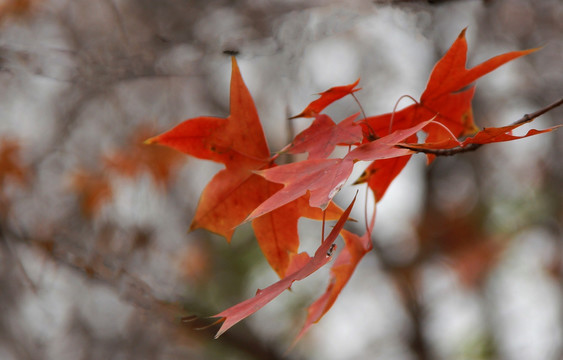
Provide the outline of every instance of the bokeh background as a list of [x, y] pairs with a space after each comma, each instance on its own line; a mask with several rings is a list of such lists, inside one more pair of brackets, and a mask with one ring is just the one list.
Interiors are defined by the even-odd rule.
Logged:
[[[0, 359], [512, 359], [563, 359], [563, 136], [562, 130], [510, 143], [488, 145], [475, 152], [437, 160], [427, 168], [424, 155], [415, 156], [378, 206], [375, 240], [379, 251], [368, 254], [330, 312], [289, 352], [285, 353], [304, 321], [307, 306], [325, 289], [328, 269], [313, 275], [214, 341], [215, 328], [193, 330], [212, 321], [205, 318], [247, 298], [277, 279], [263, 258], [247, 225], [237, 230], [232, 243], [202, 230], [187, 233], [201, 190], [221, 166], [160, 148], [143, 146], [141, 141], [196, 115], [228, 115], [229, 52], [236, 51], [243, 76], [255, 100], [271, 149], [280, 149], [311, 120], [285, 120], [303, 109], [321, 91], [361, 79], [358, 99], [369, 116], [391, 111], [400, 95], [420, 96], [433, 65], [466, 26], [470, 67], [501, 52], [542, 46], [541, 50], [507, 65], [479, 80], [473, 109], [479, 127], [506, 125], [563, 97], [563, 3], [559, 0], [418, 1], [228, 0], [1, 0], [0, 11]], [[300, 226], [305, 251], [318, 244], [320, 224], [304, 221]], [[359, 111], [353, 99], [346, 98], [326, 110], [336, 120]], [[563, 110], [556, 109], [536, 120], [532, 126], [543, 128], [563, 123]], [[336, 200], [346, 207], [357, 187], [348, 187]], [[352, 217], [363, 219], [363, 206], [360, 202]], [[184, 323], [182, 316], [198, 315], [196, 322]]]

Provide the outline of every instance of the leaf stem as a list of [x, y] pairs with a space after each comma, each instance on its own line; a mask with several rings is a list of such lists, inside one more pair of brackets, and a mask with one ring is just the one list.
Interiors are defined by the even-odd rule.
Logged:
[[358, 105], [362, 114], [363, 118], [363, 125], [364, 123], [367, 127], [368, 128], [370, 137], [374, 138], [375, 139], [377, 138], [376, 134], [374, 130], [371, 126], [367, 121], [367, 117], [361, 104], [359, 100], [354, 93], [349, 94], [352, 96]]
[[400, 102], [403, 98], [408, 98], [412, 100], [415, 104], [419, 104], [419, 102], [411, 96], [409, 95], [402, 95], [396, 102], [394, 106], [390, 121], [388, 133], [391, 134], [392, 128], [393, 123], [395, 114], [398, 106]]
[[[409, 146], [405, 144], [400, 144], [396, 146], [411, 150], [416, 152], [435, 155], [438, 156], [452, 156], [458, 154], [467, 152], [474, 151], [481, 147], [483, 144], [471, 143], [465, 147], [459, 146], [453, 148], [445, 149], [422, 149]], [[539, 110], [530, 114], [526, 114], [520, 119], [512, 123], [510, 126], [524, 124], [530, 122], [536, 118], [550, 111], [559, 106], [563, 105], [563, 97], [557, 101]]]
[[360, 102], [359, 100], [354, 93], [349, 94], [354, 98], [355, 101], [358, 105], [361, 111], [364, 121], [366, 120], [366, 115], [364, 111], [363, 107]]

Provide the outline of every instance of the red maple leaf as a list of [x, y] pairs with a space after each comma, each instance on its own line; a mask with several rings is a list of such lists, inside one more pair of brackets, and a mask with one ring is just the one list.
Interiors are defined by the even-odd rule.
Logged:
[[310, 103], [301, 113], [290, 118], [291, 119], [302, 117], [314, 117], [319, 114], [328, 106], [337, 100], [341, 99], [345, 96], [357, 91], [361, 90], [361, 88], [354, 88], [359, 84], [360, 78], [352, 84], [341, 86], [334, 87], [327, 90], [319, 94], [320, 98]]
[[[373, 227], [373, 218], [365, 235], [360, 237], [342, 229], [356, 199], [344, 212], [332, 203], [333, 198], [347, 180], [357, 162], [368, 160], [371, 164], [357, 182], [367, 182], [377, 200], [381, 199], [392, 180], [398, 175], [414, 152], [423, 149], [444, 149], [516, 139], [552, 130], [533, 130], [520, 137], [512, 135], [512, 130], [522, 124], [478, 130], [473, 119], [471, 101], [475, 90], [471, 83], [505, 63], [535, 50], [517, 51], [497, 56], [469, 69], [465, 69], [467, 46], [464, 29], [446, 54], [434, 67], [420, 101], [399, 111], [367, 118], [360, 122], [355, 122], [357, 114], [337, 123], [321, 112], [333, 102], [356, 91], [359, 80], [349, 85], [334, 87], [320, 94], [320, 98], [310, 103], [297, 117], [315, 117], [311, 126], [299, 134], [283, 151], [293, 153], [309, 152], [308, 160], [277, 166], [274, 162], [277, 157], [270, 154], [252, 98], [243, 81], [234, 57], [231, 84], [231, 114], [227, 118], [199, 117], [185, 121], [171, 130], [146, 141], [166, 145], [200, 158], [223, 163], [226, 168], [215, 175], [202, 194], [190, 229], [204, 228], [224, 236], [229, 242], [237, 225], [244, 221], [251, 221], [259, 244], [266, 258], [281, 280], [263, 290], [258, 290], [256, 296], [215, 315], [222, 324], [217, 336], [264, 306], [297, 281], [305, 278], [330, 261], [336, 237], [342, 231], [345, 245], [331, 270], [330, 282], [324, 294], [311, 305], [305, 324], [298, 339], [331, 308], [362, 258], [371, 248], [370, 234]], [[299, 253], [297, 223], [300, 216], [315, 219], [338, 219], [337, 224], [312, 257], [305, 253]], [[328, 158], [337, 145], [349, 145], [349, 153], [341, 158]], [[426, 144], [415, 144], [418, 130], [427, 132]], [[457, 138], [471, 136], [462, 141]]]
[[448, 51], [436, 64], [431, 74], [426, 88], [421, 97], [421, 103], [425, 103], [440, 98], [445, 95], [457, 92], [493, 70], [512, 60], [535, 51], [538, 49], [531, 49], [519, 51], [515, 51], [499, 55], [488, 60], [470, 69], [465, 68], [467, 55], [467, 43], [465, 37], [466, 28], [464, 29], [452, 45]]
[[396, 145], [417, 132], [433, 120], [429, 120], [411, 128], [397, 131], [385, 137], [359, 146], [350, 152], [343, 159], [312, 159], [280, 166], [256, 172], [269, 181], [286, 185], [255, 209], [249, 216], [247, 220], [251, 220], [273, 210], [310, 192], [309, 206], [325, 208], [347, 180], [351, 173], [355, 162], [360, 161], [371, 161], [379, 159], [386, 159], [406, 155], [412, 153], [407, 149], [396, 147]]
[[145, 141], [149, 144], [157, 143], [165, 145], [199, 158], [224, 163], [227, 168], [243, 168], [256, 169], [264, 166], [269, 162], [270, 154], [264, 135], [257, 111], [250, 93], [243, 81], [236, 60], [232, 57], [232, 72], [230, 90], [230, 114], [226, 119], [214, 117], [200, 117], [184, 121], [169, 131]]
[[224, 321], [215, 338], [217, 338], [235, 324], [256, 312], [283, 292], [291, 287], [294, 282], [304, 279], [326, 264], [331, 259], [330, 250], [339, 233], [342, 229], [346, 221], [355, 202], [355, 198], [344, 212], [328, 236], [322, 242], [320, 246], [316, 251], [313, 257], [308, 256], [306, 253], [302, 253], [297, 256], [295, 262], [291, 268], [292, 272], [286, 277], [262, 290], [259, 289], [254, 297], [246, 300], [211, 317], [220, 317], [219, 322]]
[[304, 326], [294, 341], [295, 343], [302, 337], [312, 324], [316, 323], [328, 312], [347, 283], [364, 255], [372, 249], [372, 245], [370, 237], [371, 230], [367, 232], [363, 236], [359, 236], [346, 230], [342, 230], [341, 234], [345, 242], [345, 246], [338, 256], [330, 271], [331, 277], [329, 284], [325, 292], [309, 307], [307, 317]]
[[328, 116], [324, 114], [321, 114], [316, 116], [314, 121], [310, 127], [298, 134], [290, 145], [280, 151], [281, 152], [285, 151], [294, 154], [305, 152], [309, 153], [309, 159], [324, 158], [328, 157], [333, 151], [338, 144], [350, 145], [358, 143], [362, 140], [362, 129], [358, 123], [354, 122], [358, 114], [353, 115], [349, 117], [337, 124]]
[[280, 166], [264, 170], [257, 173], [269, 181], [281, 183], [285, 185], [283, 188], [274, 194], [261, 204], [249, 215], [247, 220], [251, 220], [276, 209], [310, 192], [310, 197], [309, 204], [313, 207], [326, 208], [334, 196], [345, 183], [353, 169], [354, 162], [348, 159], [313, 159]]
[[479, 145], [516, 140], [552, 131], [562, 126], [560, 125], [541, 130], [533, 129], [529, 130], [526, 134], [519, 136], [511, 134], [513, 130], [523, 125], [528, 122], [518, 122], [518, 123], [506, 126], [500, 127], [485, 128], [474, 135], [462, 141], [455, 139], [450, 139], [440, 142], [417, 144], [407, 144], [403, 147], [410, 149], [434, 149], [432, 150], [449, 149], [459, 147], [463, 148], [471, 144], [479, 144]]
[[[473, 134], [479, 131], [473, 120], [471, 102], [475, 88], [469, 86], [479, 78], [494, 70], [505, 63], [532, 52], [537, 49], [509, 52], [492, 58], [470, 69], [466, 69], [467, 45], [464, 29], [457, 38], [444, 56], [437, 62], [432, 71], [426, 88], [421, 96], [420, 101], [397, 112], [367, 118], [363, 125], [365, 138], [381, 137], [389, 133], [391, 129], [404, 129], [432, 118], [446, 126], [455, 137]], [[376, 162], [369, 166], [356, 183], [367, 182], [379, 201], [389, 185], [407, 163], [409, 158], [398, 158], [392, 160]], [[452, 141], [449, 133], [445, 132], [438, 124], [431, 124], [424, 129], [428, 134], [426, 142], [431, 143], [448, 142]], [[429, 160], [433, 159], [434, 155], [429, 155]], [[413, 142], [412, 138], [407, 142]]]
[[[275, 168], [273, 163], [253, 100], [243, 81], [235, 59], [232, 58], [231, 95], [231, 115], [225, 119], [213, 117], [202, 117], [186, 120], [169, 131], [147, 140], [146, 143], [165, 145], [199, 158], [225, 163], [226, 168], [215, 175], [203, 191], [190, 229], [203, 228], [223, 236], [230, 241], [236, 227], [260, 204], [280, 189], [282, 186], [268, 181], [252, 172], [262, 169]], [[322, 210], [308, 207], [308, 200], [297, 195], [288, 205], [252, 222], [257, 240], [265, 256], [272, 267], [280, 277], [284, 276], [289, 265], [289, 259], [298, 251], [299, 241], [297, 229], [297, 220], [302, 216], [319, 220], [323, 218]], [[343, 211], [337, 206], [331, 205], [325, 214], [325, 220], [337, 220]]]
[[145, 126], [141, 126], [135, 132], [126, 146], [104, 157], [104, 161], [107, 167], [127, 177], [135, 177], [144, 172], [148, 172], [158, 184], [165, 185], [173, 175], [175, 170], [182, 160], [181, 154], [168, 148], [160, 147], [150, 149], [143, 145], [143, 141], [152, 130]]

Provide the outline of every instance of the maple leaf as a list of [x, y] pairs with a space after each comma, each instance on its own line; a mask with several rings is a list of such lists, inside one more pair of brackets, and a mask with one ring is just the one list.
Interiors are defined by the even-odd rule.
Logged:
[[[471, 108], [471, 101], [474, 91], [474, 87], [463, 90], [478, 79], [508, 62], [537, 50], [533, 49], [505, 53], [492, 58], [470, 69], [466, 69], [467, 51], [467, 44], [465, 36], [466, 28], [459, 35], [445, 55], [436, 63], [430, 75], [426, 88], [420, 98], [420, 102], [413, 107], [423, 107], [435, 114], [441, 114], [436, 120], [444, 124], [457, 136], [475, 133], [478, 129], [474, 123]], [[447, 137], [443, 133], [428, 131], [429, 142], [443, 140]]]
[[[202, 193], [190, 230], [203, 228], [223, 236], [230, 241], [235, 229], [246, 217], [253, 210], [261, 203], [280, 189], [281, 185], [272, 183], [257, 175], [244, 170], [227, 169], [219, 172], [210, 182]], [[269, 263], [279, 276], [283, 277], [288, 266], [290, 256], [298, 251], [299, 241], [297, 226], [299, 217], [305, 217], [317, 220], [322, 220], [322, 210], [309, 207], [308, 196], [300, 196], [275, 211], [252, 220], [252, 224], [258, 244]], [[327, 208], [326, 220], [337, 220], [343, 211], [333, 204]]]
[[96, 173], [85, 170], [76, 170], [70, 175], [71, 188], [78, 196], [82, 215], [88, 218], [92, 218], [99, 210], [103, 204], [111, 199], [113, 195], [113, 192], [109, 180], [105, 174], [101, 173]]
[[320, 98], [310, 103], [300, 114], [291, 117], [288, 119], [293, 119], [301, 117], [314, 117], [317, 115], [329, 105], [345, 96], [353, 93], [357, 91], [361, 90], [361, 88], [354, 88], [359, 84], [360, 78], [352, 84], [341, 86], [333, 87], [323, 92], [318, 94]]
[[[425, 90], [422, 94], [419, 102], [396, 112], [366, 118], [363, 125], [364, 134], [366, 138], [380, 137], [389, 133], [391, 129], [404, 129], [431, 118], [444, 125], [457, 137], [476, 133], [478, 129], [474, 122], [471, 104], [475, 89], [469, 86], [479, 78], [508, 62], [537, 50], [533, 49], [505, 53], [492, 58], [470, 69], [466, 69], [467, 51], [467, 45], [464, 28], [445, 55], [437, 62], [432, 71]], [[367, 182], [378, 200], [383, 196], [388, 186], [409, 160], [399, 158], [388, 161], [372, 163], [355, 183]], [[452, 142], [449, 133], [442, 131], [438, 125], [430, 124], [425, 130], [428, 134], [426, 142], [431, 143]], [[434, 159], [434, 155], [428, 155], [429, 162]], [[385, 168], [394, 168], [395, 171], [381, 170]], [[384, 176], [378, 179], [372, 178]]]
[[317, 323], [332, 306], [340, 293], [350, 279], [358, 264], [366, 253], [372, 249], [372, 245], [370, 237], [371, 230], [367, 232], [361, 237], [353, 233], [343, 229], [341, 235], [345, 242], [345, 246], [336, 259], [330, 270], [331, 278], [325, 293], [321, 296], [309, 307], [307, 317], [304, 326], [294, 341], [294, 344], [302, 337], [312, 324]]
[[201, 195], [190, 229], [205, 228], [223, 236], [229, 241], [237, 225], [262, 201], [264, 192], [268, 194], [268, 183], [250, 171], [268, 167], [270, 154], [252, 97], [245, 85], [234, 57], [232, 57], [232, 70], [230, 90], [230, 108], [231, 114], [227, 119], [212, 117], [199, 117], [187, 120], [168, 131], [146, 141], [147, 144], [159, 144], [167, 146], [199, 158], [225, 163], [226, 168], [214, 176]]
[[250, 93], [245, 85], [235, 58], [232, 56], [232, 72], [230, 90], [230, 114], [226, 119], [214, 117], [199, 117], [184, 121], [172, 129], [160, 135], [149, 139], [144, 143], [165, 145], [198, 158], [224, 163], [227, 168], [260, 168], [269, 162], [270, 152], [266, 142], [257, 111]]
[[16, 140], [5, 138], [0, 138], [0, 190], [9, 179], [15, 180], [20, 183], [24, 183], [27, 177], [27, 170], [20, 164], [19, 159], [20, 145]]
[[499, 55], [488, 60], [470, 69], [466, 69], [467, 47], [467, 43], [465, 37], [466, 29], [463, 29], [448, 51], [436, 64], [431, 74], [426, 88], [421, 97], [421, 103], [427, 102], [447, 94], [456, 92], [476, 81], [477, 79], [510, 61], [535, 51], [538, 49], [531, 49], [519, 51], [515, 51]]
[[410, 150], [396, 147], [396, 145], [414, 134], [433, 120], [429, 120], [411, 128], [397, 131], [380, 139], [359, 146], [350, 152], [343, 159], [312, 159], [255, 172], [269, 181], [284, 184], [285, 186], [261, 204], [248, 216], [247, 220], [251, 220], [273, 210], [310, 192], [310, 206], [315, 207], [325, 208], [351, 175], [355, 161], [370, 161], [390, 158], [412, 154]]
[[316, 251], [312, 258], [305, 253], [301, 253], [296, 259], [295, 264], [290, 268], [294, 271], [279, 281], [262, 290], [258, 290], [255, 296], [223, 311], [213, 316], [220, 318], [217, 322], [223, 322], [215, 337], [218, 337], [238, 322], [253, 314], [278, 296], [284, 291], [290, 288], [293, 283], [309, 276], [330, 261], [331, 257], [328, 253], [333, 243], [342, 229], [346, 221], [355, 202], [355, 197], [354, 199], [339, 219], [330, 233], [322, 242], [320, 246]]
[[[167, 132], [149, 139], [145, 143], [165, 145], [196, 157], [224, 163], [226, 168], [215, 175], [202, 192], [190, 229], [203, 228], [223, 236], [230, 241], [236, 228], [248, 215], [254, 209], [282, 187], [253, 173], [254, 170], [274, 168], [264, 134], [251, 96], [243, 81], [234, 57], [232, 61], [233, 68], [231, 80], [231, 115], [226, 119], [210, 117], [200, 117], [187, 120]], [[299, 241], [297, 229], [298, 218], [303, 217], [319, 220], [323, 218], [322, 210], [310, 208], [307, 197], [302, 199], [298, 196], [285, 203], [288, 205], [274, 212], [253, 220], [252, 225], [259, 245], [264, 255], [273, 269], [281, 278], [285, 275], [290, 259], [298, 251]], [[340, 217], [342, 210], [335, 205], [331, 205], [325, 214], [325, 219], [334, 220]]]
[[350, 145], [355, 144], [362, 140], [362, 128], [354, 121], [359, 114], [356, 114], [349, 117], [337, 124], [327, 115], [321, 114], [316, 116], [311, 126], [300, 133], [296, 136], [290, 145], [280, 151], [281, 152], [285, 151], [294, 154], [305, 152], [309, 153], [308, 159], [321, 158], [326, 158], [332, 153], [337, 144], [343, 144]]
[[[435, 121], [445, 125], [457, 136], [467, 133], [472, 133], [476, 131], [472, 116], [471, 103], [475, 88], [473, 87], [464, 91], [447, 95], [447, 99], [437, 108], [439, 112], [437, 113], [419, 104], [415, 104], [399, 111], [366, 118], [363, 125], [364, 137], [369, 139], [386, 136], [391, 129], [404, 129], [415, 124], [420, 123], [421, 119], [435, 119]], [[376, 200], [381, 200], [390, 184], [408, 163], [410, 156], [406, 156], [389, 159], [375, 160], [354, 183], [358, 184], [367, 182], [369, 187], [373, 192]], [[428, 138], [432, 139], [437, 137], [448, 140], [447, 133], [437, 124], [429, 123], [423, 130], [429, 133]], [[416, 135], [405, 139], [406, 144], [416, 142]]]
[[511, 133], [515, 129], [530, 121], [527, 121], [501, 127], [497, 127], [485, 128], [477, 133], [473, 136], [469, 137], [462, 141], [458, 141], [457, 139], [449, 139], [445, 141], [430, 143], [399, 145], [402, 147], [415, 150], [418, 149], [432, 149], [436, 150], [443, 149], [450, 149], [458, 147], [462, 148], [472, 144], [479, 144], [479, 145], [516, 140], [544, 133], [552, 131], [562, 126], [562, 125], [554, 126], [543, 130], [531, 129], [524, 135], [518, 136]]
[[150, 149], [143, 145], [143, 141], [152, 130], [146, 127], [140, 127], [133, 135], [127, 146], [108, 155], [103, 159], [107, 167], [127, 177], [135, 177], [145, 171], [151, 174], [157, 184], [165, 185], [182, 159], [181, 154], [166, 147], [158, 147]]
[[[382, 199], [387, 189], [395, 178], [407, 164], [411, 156], [411, 154], [393, 158], [376, 160], [371, 163], [354, 183], [355, 185], [367, 182], [368, 186], [372, 191], [377, 202]], [[404, 128], [405, 125], [415, 121], [406, 121], [401, 118], [406, 114], [414, 114], [406, 111], [401, 111], [394, 114], [388, 114], [367, 118], [363, 126], [365, 139], [373, 140], [385, 136], [389, 133], [390, 127], [397, 128]], [[416, 134], [406, 137], [405, 142], [410, 143], [416, 142], [417, 138]], [[394, 122], [392, 120], [399, 120]]]
[[270, 181], [285, 184], [283, 188], [274, 194], [252, 211], [246, 220], [251, 220], [276, 209], [310, 192], [310, 197], [309, 204], [313, 207], [326, 208], [332, 199], [344, 184], [353, 170], [354, 162], [349, 159], [312, 159], [299, 162], [283, 165], [273, 168], [257, 172], [261, 176]]
[[[252, 221], [252, 226], [258, 242], [261, 249], [273, 270], [282, 278], [287, 275], [290, 270], [289, 267], [294, 258], [297, 254], [299, 246], [298, 225], [299, 218], [303, 217], [315, 220], [322, 220], [324, 215], [324, 220], [337, 220], [342, 215], [343, 210], [331, 202], [324, 212], [320, 209], [309, 206], [309, 195], [307, 194], [275, 210], [257, 218]], [[279, 184], [269, 184], [273, 185], [271, 189], [279, 190]]]
[[356, 161], [372, 161], [380, 159], [387, 159], [411, 154], [400, 150], [404, 150], [395, 146], [412, 136], [434, 121], [433, 119], [428, 120], [406, 129], [398, 130], [388, 135], [373, 141], [361, 145], [348, 153], [344, 158]]

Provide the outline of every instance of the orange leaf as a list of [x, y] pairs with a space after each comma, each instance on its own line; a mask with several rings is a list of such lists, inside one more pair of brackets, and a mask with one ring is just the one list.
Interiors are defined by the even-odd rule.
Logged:
[[343, 97], [359, 90], [362, 88], [355, 89], [361, 79], [357, 79], [353, 84], [343, 86], [339, 86], [331, 88], [319, 94], [320, 98], [310, 103], [301, 113], [289, 118], [292, 119], [302, 117], [314, 117], [317, 115], [328, 106], [337, 100], [341, 99]]
[[330, 261], [331, 256], [327, 254], [345, 223], [355, 202], [355, 198], [344, 212], [330, 233], [320, 246], [316, 251], [313, 257], [309, 257], [305, 253], [297, 258], [296, 265], [291, 268], [296, 270], [279, 281], [262, 290], [258, 290], [255, 296], [215, 315], [212, 317], [219, 317], [223, 324], [215, 336], [218, 337], [234, 325], [257, 311], [274, 299], [284, 291], [290, 288], [293, 282], [301, 280], [309, 276]]
[[147, 140], [147, 145], [156, 143], [168, 146], [196, 157], [223, 163], [229, 168], [241, 168], [256, 169], [261, 167], [267, 163], [270, 155], [259, 118], [252, 97], [243, 81], [236, 60], [232, 57], [232, 71], [230, 91], [230, 108], [231, 114], [225, 119], [213, 117], [200, 117], [187, 120], [167, 132]]
[[[168, 146], [197, 157], [224, 163], [227, 168], [216, 174], [203, 191], [190, 229], [203, 228], [223, 236], [230, 241], [236, 227], [259, 205], [283, 187], [278, 184], [272, 183], [253, 173], [253, 170], [268, 169], [274, 166], [270, 161], [268, 148], [251, 95], [245, 86], [234, 57], [232, 61], [233, 69], [231, 81], [231, 115], [226, 119], [207, 117], [201, 117], [185, 121], [171, 130], [145, 141], [150, 144], [156, 143]], [[322, 210], [310, 208], [307, 197], [300, 198], [306, 194], [301, 194], [286, 202], [286, 206], [262, 217], [253, 219], [252, 223], [258, 243], [268, 262], [280, 277], [285, 276], [291, 257], [298, 251], [299, 241], [297, 230], [298, 219], [302, 216], [322, 220]], [[326, 213], [326, 219], [337, 219], [343, 211], [336, 206], [331, 204]]]
[[[417, 104], [411, 105], [397, 112], [367, 118], [363, 125], [364, 137], [369, 138], [384, 136], [389, 133], [389, 129], [405, 129], [432, 118], [444, 125], [457, 137], [476, 133], [478, 129], [474, 123], [471, 102], [475, 89], [474, 87], [466, 88], [479, 78], [512, 60], [537, 50], [533, 49], [502, 54], [486, 61], [470, 69], [466, 69], [467, 47], [464, 29], [447, 52], [437, 63], [433, 69], [426, 88]], [[384, 163], [375, 163], [369, 166], [366, 172], [357, 182], [367, 182], [377, 196], [382, 196], [392, 180], [400, 171], [400, 167], [404, 164], [405, 160], [394, 159]], [[430, 124], [424, 129], [428, 134], [426, 143], [449, 144], [454, 147], [456, 142], [451, 140], [450, 135], [436, 124]], [[382, 167], [391, 164], [396, 167], [399, 171], [391, 171], [385, 170], [384, 178], [378, 178], [381, 174]], [[429, 161], [433, 160], [434, 155], [428, 155]]]
[[262, 201], [264, 193], [268, 194], [269, 183], [250, 172], [267, 166], [270, 154], [253, 100], [243, 81], [236, 61], [233, 56], [232, 65], [230, 104], [231, 115], [226, 119], [210, 117], [200, 117], [187, 120], [167, 132], [147, 140], [148, 144], [162, 144], [199, 158], [225, 163], [227, 168], [216, 175], [202, 193], [195, 216], [190, 229], [205, 228], [223, 236], [229, 241], [237, 225]]
[[[283, 186], [269, 182], [263, 178], [246, 170], [225, 169], [218, 173], [210, 182], [202, 193], [199, 204], [190, 229], [203, 228], [223, 236], [230, 241], [235, 229], [246, 217], [253, 210]], [[295, 199], [278, 209], [263, 216], [253, 219], [252, 224], [258, 243], [264, 255], [273, 269], [280, 277], [284, 276], [288, 266], [290, 256], [296, 253], [299, 247], [298, 226], [298, 218], [305, 217], [318, 220], [322, 220], [322, 210], [309, 206], [308, 196], [303, 196]], [[330, 220], [337, 219], [343, 211], [333, 204], [327, 208], [326, 219]]]
[[225, 169], [216, 174], [203, 191], [200, 197], [196, 213], [190, 226], [190, 230], [194, 230], [200, 228], [204, 228], [225, 237], [229, 242], [235, 229], [246, 217], [269, 193], [269, 183], [261, 177], [252, 173], [245, 169]]
[[143, 145], [143, 140], [146, 139], [151, 130], [145, 127], [140, 127], [133, 135], [131, 140], [125, 147], [105, 157], [105, 163], [111, 169], [127, 177], [135, 177], [146, 171], [150, 173], [156, 182], [164, 185], [170, 178], [173, 172], [178, 165], [182, 158], [180, 154], [168, 148], [163, 147], [149, 148]]
[[[286, 276], [292, 257], [297, 254], [299, 246], [298, 225], [298, 221], [300, 217], [305, 217], [310, 219], [319, 220], [323, 220], [323, 210], [309, 206], [309, 195], [307, 194], [275, 210], [257, 218], [252, 221], [252, 225], [258, 242], [263, 253], [271, 266], [281, 279]], [[331, 202], [326, 210], [325, 216], [325, 220], [337, 220], [342, 214], [343, 210]], [[270, 183], [275, 190], [271, 194], [280, 189], [281, 185]]]
[[[442, 122], [457, 136], [472, 134], [477, 130], [472, 118], [470, 102], [473, 95], [473, 89], [471, 89], [471, 95], [457, 99], [460, 104], [452, 104], [456, 94], [480, 78], [504, 64], [519, 57], [526, 55], [538, 49], [532, 49], [505, 53], [492, 58], [470, 69], [466, 69], [467, 45], [465, 35], [466, 29], [464, 29], [447, 52], [434, 67], [430, 76], [427, 86], [420, 99], [420, 105], [443, 115], [442, 108], [453, 105], [460, 110], [462, 117], [455, 116], [450, 119], [454, 122]], [[445, 140], [445, 137], [435, 136], [429, 130], [429, 142]]]
[[85, 170], [77, 170], [71, 176], [71, 186], [74, 191], [79, 197], [80, 207], [82, 214], [89, 219], [95, 215], [103, 204], [112, 198], [113, 192], [108, 179], [104, 174], [96, 173], [92, 173]]
[[312, 159], [309, 160], [283, 165], [273, 168], [264, 170], [257, 173], [270, 181], [285, 184], [283, 188], [274, 194], [261, 204], [248, 216], [247, 220], [251, 220], [276, 209], [310, 192], [310, 198], [309, 202], [310, 206], [315, 207], [326, 208], [348, 178], [353, 169], [354, 164], [352, 160], [346, 159]]
[[462, 142], [451, 139], [445, 141], [433, 143], [413, 144], [407, 144], [409, 148], [416, 149], [431, 149], [435, 150], [444, 149], [451, 149], [459, 146], [464, 147], [470, 144], [485, 144], [510, 141], [519, 139], [552, 131], [562, 126], [560, 125], [541, 130], [531, 129], [523, 136], [512, 135], [512, 130], [513, 130], [523, 125], [525, 123], [519, 123], [501, 127], [485, 128], [473, 136], [467, 138]]
[[342, 144], [351, 145], [362, 141], [362, 128], [354, 121], [358, 114], [353, 115], [349, 117], [337, 124], [327, 115], [322, 114], [316, 116], [314, 121], [311, 126], [296, 136], [292, 143], [280, 152], [286, 151], [292, 154], [307, 152], [309, 153], [309, 159], [320, 158], [326, 158], [332, 153], [337, 144]]
[[324, 294], [315, 301], [308, 309], [308, 315], [302, 329], [296, 338], [294, 343], [300, 339], [310, 327], [313, 323], [317, 323], [332, 306], [340, 293], [350, 279], [358, 264], [366, 253], [372, 249], [371, 239], [369, 237], [369, 232], [365, 234], [361, 237], [346, 230], [342, 230], [341, 234], [345, 242], [345, 246], [338, 256], [335, 262], [331, 268], [331, 280]]
[[20, 163], [19, 158], [20, 144], [15, 140], [4, 138], [0, 138], [0, 188], [2, 188], [8, 179], [12, 179], [21, 183], [25, 182], [27, 175], [27, 171]]
[[399, 148], [395, 146], [431, 122], [427, 121], [411, 128], [397, 131], [380, 139], [361, 145], [350, 152], [342, 159], [312, 159], [255, 172], [269, 181], [285, 184], [284, 188], [275, 193], [253, 211], [246, 220], [250, 220], [276, 209], [306, 194], [310, 192], [310, 206], [315, 207], [325, 208], [347, 180], [353, 169], [354, 163], [359, 160], [370, 161], [397, 157], [412, 154], [410, 150]]
[[521, 56], [528, 54], [538, 49], [533, 49], [511, 52], [496, 56], [470, 69], [466, 69], [467, 45], [465, 37], [466, 28], [464, 29], [441, 60], [435, 66], [430, 77], [426, 88], [421, 97], [421, 104], [430, 100], [440, 98], [441, 96], [456, 92], [464, 88], [474, 82], [479, 78], [494, 70], [504, 64]]
[[497, 128], [486, 128], [481, 131], [473, 136], [468, 138], [463, 141], [462, 146], [465, 146], [471, 143], [480, 144], [484, 144], [496, 142], [502, 142], [515, 140], [539, 134], [549, 132], [562, 126], [560, 125], [551, 127], [551, 128], [540, 130], [532, 129], [528, 131], [525, 135], [519, 136], [512, 135], [512, 130], [522, 125], [523, 124], [518, 124]]

